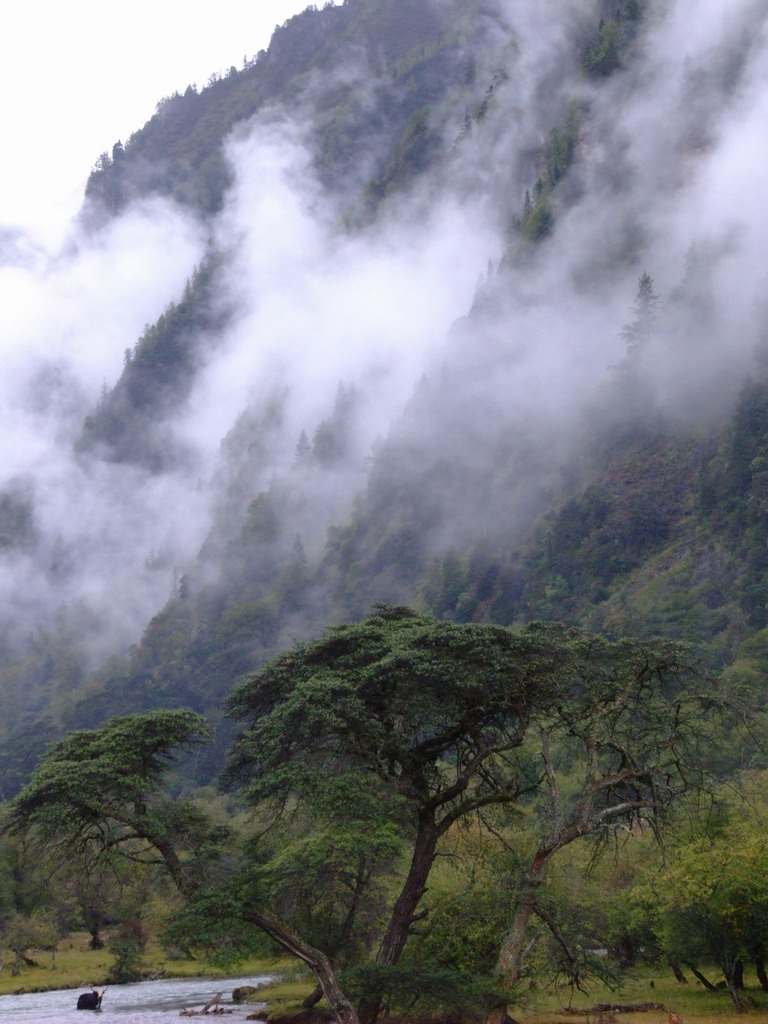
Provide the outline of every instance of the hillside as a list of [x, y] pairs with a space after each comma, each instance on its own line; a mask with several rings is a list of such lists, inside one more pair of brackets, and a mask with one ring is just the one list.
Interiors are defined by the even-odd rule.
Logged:
[[[767, 231], [756, 175], [761, 104], [762, 14], [745, 0], [737, 4], [727, 30], [689, 32], [683, 4], [613, 0], [567, 5], [552, 19], [535, 5], [445, 0], [348, 0], [303, 12], [276, 31], [269, 48], [205, 87], [164, 99], [148, 124], [100, 159], [89, 180], [79, 226], [81, 246], [121, 244], [121, 226], [163, 220], [162, 251], [184, 250], [155, 319], [128, 340], [121, 366], [100, 391], [76, 384], [61, 365], [35, 367], [52, 423], [51, 457], [17, 467], [0, 486], [0, 555], [4, 570], [1, 691], [7, 711], [0, 734], [0, 791], [11, 796], [40, 752], [42, 739], [128, 711], [182, 706], [201, 711], [218, 727], [217, 744], [187, 768], [202, 783], [214, 778], [233, 728], [221, 709], [234, 684], [278, 652], [336, 622], [362, 618], [374, 603], [406, 604], [454, 621], [523, 624], [540, 619], [692, 641], [716, 669], [754, 679], [762, 673], [768, 624], [768, 381], [765, 368], [766, 306], [756, 260]], [[38, 424], [31, 396], [22, 414]]]

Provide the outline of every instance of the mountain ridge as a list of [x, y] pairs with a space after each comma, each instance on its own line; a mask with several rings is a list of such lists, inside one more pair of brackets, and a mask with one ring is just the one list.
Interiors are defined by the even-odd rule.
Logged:
[[[258, 375], [213, 458], [202, 459], [189, 439], [206, 380], [240, 335], [267, 347], [267, 328], [234, 300], [251, 270], [236, 269], [244, 243], [209, 232], [206, 258], [179, 299], [141, 337], [79, 436], [78, 459], [159, 480], [210, 471], [210, 518], [203, 543], [180, 564], [160, 553], [156, 563], [173, 576], [170, 599], [151, 617], [135, 647], [95, 666], [80, 656], [76, 622], [9, 655], [0, 683], [14, 698], [16, 725], [3, 737], [2, 792], [14, 792], [35, 756], [27, 735], [98, 724], [113, 714], [182, 705], [205, 712], [218, 728], [217, 742], [195, 768], [197, 781], [210, 781], [232, 732], [220, 705], [234, 684], [280, 651], [336, 622], [360, 618], [376, 603], [409, 604], [442, 618], [520, 625], [532, 619], [559, 620], [609, 632], [658, 633], [693, 641], [718, 671], [760, 673], [768, 608], [765, 506], [768, 391], [756, 342], [763, 322], [739, 295], [733, 322], [723, 306], [730, 248], [692, 250], [682, 272], [650, 238], [670, 212], [654, 177], [623, 172], [633, 158], [644, 171], [646, 135], [624, 136], [610, 105], [651, 87], [646, 73], [673, 31], [655, 4], [621, 0], [573, 6], [555, 27], [527, 8], [532, 23], [510, 24], [504, 6], [413, 0], [350, 0], [299, 14], [277, 31], [267, 52], [205, 88], [162, 101], [154, 118], [98, 166], [89, 180], [83, 218], [92, 231], [133, 205], [162, 193], [216, 226], [232, 214], [234, 175], [247, 176], [242, 156], [227, 166], [221, 145], [232, 129], [240, 142], [270, 143], [287, 110], [296, 116], [311, 173], [293, 185], [302, 217], [318, 207], [332, 228], [317, 247], [317, 264], [345, 268], [371, 252], [373, 265], [416, 246], [406, 227], [428, 235], [435, 206], [451, 228], [453, 212], [477, 204], [477, 225], [493, 224], [498, 242], [464, 312], [430, 352], [427, 369], [386, 397], [402, 348], [357, 365], [341, 353], [334, 395], [318, 386], [327, 334], [299, 354], [307, 363], [307, 384], [285, 372]], [[709, 121], [715, 124], [746, 79], [749, 53], [729, 49], [735, 72], [718, 86]], [[693, 152], [685, 123], [674, 143], [703, 175], [717, 144]], [[654, 255], [673, 284], [662, 303], [644, 263]], [[10, 545], [26, 543], [8, 505]], [[372, 410], [378, 400], [388, 411], [383, 435]], [[316, 293], [278, 293], [285, 307]], [[678, 166], [657, 171], [687, 188]], [[281, 136], [273, 151], [295, 153]], [[639, 282], [634, 304], [626, 282]], [[602, 215], [613, 231], [598, 234]], [[630, 108], [632, 128], [644, 112]]]

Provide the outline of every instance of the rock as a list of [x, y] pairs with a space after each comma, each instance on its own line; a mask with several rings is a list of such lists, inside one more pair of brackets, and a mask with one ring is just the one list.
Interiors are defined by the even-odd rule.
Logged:
[[232, 1002], [238, 1004], [248, 1001], [250, 997], [259, 990], [256, 986], [245, 985], [234, 989], [232, 993]]

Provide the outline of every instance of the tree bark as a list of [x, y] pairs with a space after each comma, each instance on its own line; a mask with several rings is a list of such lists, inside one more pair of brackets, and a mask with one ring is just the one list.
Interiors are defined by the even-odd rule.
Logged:
[[[405, 882], [393, 909], [387, 929], [381, 943], [376, 959], [377, 964], [391, 966], [397, 963], [408, 939], [418, 905], [425, 891], [429, 874], [436, 855], [437, 844], [441, 831], [435, 821], [434, 811], [428, 810], [420, 813], [411, 862]], [[381, 998], [377, 995], [360, 1001], [360, 1019], [363, 1024], [373, 1024], [381, 1011]]]
[[618, 957], [620, 969], [632, 968], [636, 965], [639, 951], [638, 946], [631, 936], [626, 935], [620, 937], [615, 947], [614, 951]]
[[[339, 1024], [360, 1024], [357, 1012], [340, 987], [328, 957], [319, 950], [304, 941], [277, 917], [253, 907], [245, 907], [242, 913], [243, 920], [253, 923], [267, 934], [286, 951], [300, 959], [310, 967]], [[160, 854], [174, 883], [182, 895], [189, 898], [194, 895], [194, 881], [190, 878], [170, 841], [154, 835], [145, 837], [153, 844]]]
[[394, 907], [388, 926], [376, 958], [377, 963], [384, 965], [393, 965], [397, 963], [407, 941], [417, 907], [426, 889], [426, 885], [431, 868], [435, 858], [439, 831], [434, 819], [434, 814], [430, 812], [420, 815], [411, 863], [406, 880]]
[[281, 947], [307, 964], [316, 976], [317, 981], [333, 1012], [338, 1024], [361, 1024], [356, 1010], [339, 985], [332, 967], [326, 955], [300, 938], [277, 918], [253, 908], [248, 908], [243, 911], [242, 918], [263, 930]]
[[511, 927], [503, 937], [495, 969], [495, 974], [503, 988], [512, 988], [519, 979], [521, 970], [527, 929], [535, 909], [536, 895], [543, 867], [548, 857], [548, 852], [541, 850], [537, 853], [522, 882], [516, 908]]
[[323, 991], [321, 985], [317, 984], [310, 995], [302, 1001], [302, 1008], [307, 1009], [311, 1009], [323, 998]]
[[717, 987], [713, 984], [699, 971], [697, 967], [690, 963], [686, 964], [697, 979], [704, 986], [707, 991], [713, 992], [717, 992]]
[[737, 1013], [742, 1013], [746, 1011], [742, 1001], [738, 987], [736, 984], [732, 973], [726, 975], [726, 982], [729, 994], [731, 998]]
[[768, 973], [766, 973], [766, 965], [764, 957], [762, 956], [755, 956], [754, 960], [757, 977], [761, 987], [764, 992], [768, 992]]
[[173, 844], [172, 840], [165, 836], [153, 834], [145, 830], [143, 837], [154, 846], [160, 855], [174, 884], [182, 896], [189, 898], [195, 893], [195, 883], [185, 868]]
[[745, 1011], [740, 992], [743, 987], [743, 961], [737, 958], [731, 958], [731, 956], [724, 954], [721, 959], [720, 966], [724, 976], [729, 994], [737, 1013], [741, 1013]]
[[658, 1010], [666, 1010], [664, 1004], [656, 1002], [642, 1002], [640, 1003], [625, 1004], [617, 1003], [599, 1003], [587, 1009], [577, 1009], [570, 1007], [561, 1011], [570, 1015], [587, 1017], [609, 1013], [619, 1013], [646, 1012]]
[[688, 981], [683, 972], [678, 961], [671, 960], [669, 964], [675, 978], [680, 984], [688, 984]]
[[733, 981], [736, 988], [740, 991], [744, 989], [744, 964], [742, 960], [735, 960], [733, 967]]

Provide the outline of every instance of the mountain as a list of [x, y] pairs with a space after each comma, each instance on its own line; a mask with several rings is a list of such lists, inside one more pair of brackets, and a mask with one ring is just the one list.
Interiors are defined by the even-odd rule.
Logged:
[[99, 160], [89, 180], [69, 260], [86, 260], [93, 250], [175, 260], [153, 322], [129, 338], [121, 363], [99, 393], [72, 362], [42, 360], [29, 371], [18, 417], [51, 438], [46, 457], [20, 461], [0, 486], [3, 640], [1, 793], [12, 794], [49, 736], [121, 713], [165, 705], [201, 709], [217, 727], [217, 743], [188, 770], [201, 782], [213, 778], [232, 729], [220, 709], [233, 684], [271, 656], [332, 623], [363, 616], [374, 603], [407, 604], [459, 621], [561, 620], [612, 633], [662, 634], [691, 640], [717, 670], [759, 678], [768, 646], [768, 388], [765, 303], [758, 260], [768, 230], [760, 190], [765, 3], [738, 0], [725, 30], [713, 4], [705, 4], [694, 29], [682, 1], [572, 0], [554, 16], [538, 4], [445, 0], [350, 0], [305, 11], [277, 30], [268, 49], [204, 87], [164, 99], [148, 124]]

